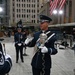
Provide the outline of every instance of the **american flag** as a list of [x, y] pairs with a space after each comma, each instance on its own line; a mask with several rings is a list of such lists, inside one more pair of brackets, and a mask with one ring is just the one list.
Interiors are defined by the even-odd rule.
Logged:
[[66, 1], [67, 0], [50, 0], [50, 15], [52, 15], [54, 10], [56, 9], [60, 9], [58, 10], [62, 9]]
[[66, 2], [66, 0], [61, 0], [58, 7], [60, 11], [63, 7], [64, 7], [64, 5]]
[[59, 0], [50, 0], [50, 13], [52, 16], [53, 10], [55, 10], [57, 6]]

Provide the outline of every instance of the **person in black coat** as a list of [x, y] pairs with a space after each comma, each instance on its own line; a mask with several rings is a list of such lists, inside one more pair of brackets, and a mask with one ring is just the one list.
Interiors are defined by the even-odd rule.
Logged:
[[[27, 36], [26, 30], [24, 30], [23, 32], [23, 36], [24, 42], [26, 40]], [[24, 52], [23, 55], [23, 56], [27, 56], [26, 51], [26, 45], [24, 45], [23, 48], [24, 51], [22, 52]]]
[[[52, 62], [51, 62], [51, 55], [54, 55], [57, 54], [58, 51], [57, 50], [55, 47], [54, 44], [57, 39], [56, 37], [56, 34], [50, 31], [48, 28], [49, 23], [53, 20], [47, 16], [44, 15], [40, 15], [40, 22], [41, 24], [40, 24], [40, 28], [41, 30], [33, 34], [33, 37], [32, 37], [29, 35], [28, 38], [25, 40], [25, 43], [28, 47], [35, 47], [34, 50], [35, 51], [34, 56], [33, 55], [32, 62], [31, 62], [31, 65], [32, 65], [32, 73], [33, 73], [33, 75], [41, 75], [42, 72], [42, 75], [50, 75], [50, 70], [52, 66]], [[43, 44], [43, 38], [45, 38], [46, 37], [46, 40], [44, 41], [44, 44]], [[44, 37], [42, 37], [42, 36], [44, 36]], [[41, 37], [42, 37], [42, 40]], [[41, 35], [43, 35], [41, 36]]]
[[2, 48], [2, 44], [0, 42], [0, 75], [5, 75], [9, 73], [12, 67], [12, 60], [10, 55], [4, 53]]
[[17, 31], [19, 32], [15, 33], [14, 38], [16, 51], [16, 63], [18, 63], [19, 55], [19, 51], [20, 53], [20, 57], [22, 62], [24, 62], [23, 55], [23, 45], [24, 41], [23, 37], [22, 30], [21, 28], [17, 28]]

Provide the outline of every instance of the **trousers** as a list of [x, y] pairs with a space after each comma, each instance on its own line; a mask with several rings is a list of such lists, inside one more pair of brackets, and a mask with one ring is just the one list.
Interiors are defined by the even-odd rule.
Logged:
[[[32, 67], [32, 71], [33, 75], [42, 75], [43, 74], [42, 69], [39, 69]], [[43, 75], [50, 75], [50, 71], [51, 73], [50, 69], [45, 69], [45, 74]]]
[[21, 61], [25, 61], [23, 59], [23, 46], [16, 46], [16, 61], [18, 61], [19, 57], [19, 53], [20, 51], [20, 55]]

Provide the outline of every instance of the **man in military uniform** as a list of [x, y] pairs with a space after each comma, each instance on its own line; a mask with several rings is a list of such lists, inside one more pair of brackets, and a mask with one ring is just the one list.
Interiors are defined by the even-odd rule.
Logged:
[[19, 51], [20, 53], [20, 57], [22, 62], [24, 62], [23, 57], [23, 38], [22, 29], [21, 28], [17, 28], [18, 32], [16, 34], [15, 32], [14, 38], [16, 51], [16, 63], [18, 63], [19, 55]]
[[[34, 48], [35, 52], [35, 53], [32, 59], [32, 63], [31, 61], [33, 75], [41, 75], [42, 72], [42, 75], [50, 75], [50, 71], [52, 63], [51, 62], [51, 55], [55, 55], [57, 52], [57, 50], [54, 45], [55, 41], [57, 40], [56, 35], [55, 33], [51, 32], [48, 28], [49, 23], [53, 20], [47, 16], [43, 15], [40, 15], [40, 28], [41, 30], [33, 34], [33, 37], [30, 37], [30, 34], [28, 37], [25, 41], [25, 44], [30, 47], [32, 47], [36, 46], [37, 49], [35, 50]], [[43, 40], [42, 40], [43, 39], [45, 38], [46, 36], [46, 39], [43, 43]], [[41, 37], [43, 38], [41, 39]]]
[[22, 24], [22, 20], [20, 20], [17, 24], [17, 28], [23, 28]]
[[11, 69], [12, 65], [12, 61], [10, 55], [6, 54], [5, 55], [2, 48], [2, 44], [0, 42], [0, 75], [3, 75], [8, 74]]

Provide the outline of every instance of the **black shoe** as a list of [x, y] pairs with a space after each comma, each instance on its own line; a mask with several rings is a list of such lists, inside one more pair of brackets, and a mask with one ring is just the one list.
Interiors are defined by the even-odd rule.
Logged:
[[70, 48], [73, 50], [75, 50], [75, 47]]
[[23, 59], [22, 62], [23, 63], [24, 63]]
[[25, 52], [23, 55], [24, 56], [28, 56]]
[[18, 61], [15, 62], [18, 63]]

